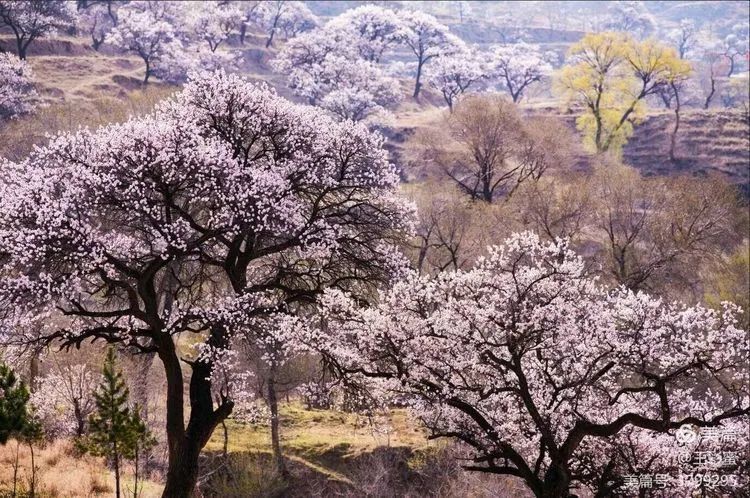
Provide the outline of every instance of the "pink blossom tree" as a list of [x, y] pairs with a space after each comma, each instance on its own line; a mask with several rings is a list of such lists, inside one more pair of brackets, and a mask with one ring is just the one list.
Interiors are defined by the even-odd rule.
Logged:
[[[153, 114], [120, 124], [58, 136], [20, 164], [3, 164], [5, 176], [0, 183], [0, 263], [3, 342], [16, 344], [55, 343], [67, 348], [97, 339], [142, 353], [155, 353], [163, 365], [166, 382], [166, 426], [169, 462], [163, 497], [189, 496], [197, 482], [199, 454], [218, 424], [227, 418], [244, 392], [232, 347], [233, 337], [254, 319], [285, 307], [311, 305], [325, 288], [333, 287], [368, 296], [372, 286], [385, 281], [402, 263], [394, 248], [408, 227], [409, 208], [395, 194], [399, 176], [388, 160], [380, 136], [349, 122], [337, 123], [314, 108], [296, 106], [276, 96], [271, 90], [219, 72], [197, 76], [175, 97], [160, 104]], [[188, 331], [203, 339], [195, 356], [183, 358], [175, 339]], [[189, 398], [182, 378], [184, 369], [189, 368]]]
[[292, 38], [301, 32], [310, 30], [317, 25], [317, 19], [303, 2], [288, 0], [269, 0], [259, 4], [253, 17], [256, 21], [268, 35], [266, 43], [266, 48], [271, 47], [275, 36], [281, 31], [287, 38]]
[[6, 120], [14, 117], [32, 112], [36, 106], [38, 99], [38, 95], [34, 87], [32, 70], [28, 63], [12, 54], [6, 53], [0, 53], [0, 120]]
[[522, 98], [525, 90], [534, 83], [541, 81], [544, 76], [551, 73], [552, 67], [549, 61], [551, 57], [547, 54], [543, 54], [537, 45], [532, 45], [521, 42], [514, 44], [498, 46], [491, 52], [489, 63], [490, 67], [489, 71], [492, 77], [498, 80], [501, 86], [507, 90], [514, 102], [519, 102]]
[[381, 67], [374, 62], [359, 57], [356, 45], [347, 33], [341, 32], [330, 34], [327, 27], [306, 33], [288, 42], [272, 62], [272, 67], [277, 71], [287, 75], [287, 84], [297, 94], [306, 98], [310, 104], [322, 107], [341, 119], [349, 119], [355, 121], [363, 120], [372, 115], [384, 111], [401, 100], [400, 85], [396, 79], [386, 75]]
[[191, 6], [186, 13], [185, 17], [194, 37], [206, 44], [211, 52], [215, 53], [221, 44], [225, 42], [229, 37], [242, 23], [244, 14], [239, 5], [232, 3], [208, 2], [200, 2]]
[[333, 19], [325, 25], [325, 30], [333, 37], [347, 40], [347, 44], [353, 45], [361, 58], [371, 62], [379, 63], [386, 52], [401, 44], [407, 33], [405, 24], [394, 11], [375, 5], [365, 5], [348, 10]]
[[0, 0], [0, 27], [7, 27], [13, 34], [16, 42], [17, 54], [20, 59], [26, 59], [28, 48], [35, 40], [52, 35], [59, 29], [67, 27], [72, 24], [75, 12], [74, 3], [63, 0], [32, 0], [24, 1]]
[[685, 59], [691, 56], [699, 41], [699, 33], [694, 21], [690, 19], [682, 19], [677, 27], [671, 30], [667, 33], [667, 37], [677, 49], [679, 55], [681, 59]]
[[750, 28], [745, 24], [739, 24], [732, 26], [731, 31], [723, 40], [723, 55], [729, 63], [727, 77], [731, 77], [734, 73], [736, 68], [737, 62], [747, 57], [750, 50]]
[[86, 33], [90, 36], [94, 50], [98, 50], [104, 42], [108, 34], [115, 24], [114, 19], [114, 11], [108, 11], [106, 6], [102, 4], [94, 4], [80, 11], [78, 15], [77, 25], [79, 30]]
[[465, 50], [465, 44], [461, 39], [451, 33], [448, 27], [442, 24], [434, 17], [420, 11], [407, 11], [402, 14], [402, 18], [407, 27], [403, 39], [405, 44], [416, 58], [415, 86], [413, 96], [417, 100], [422, 87], [422, 76], [425, 65], [435, 57], [450, 55]]
[[84, 363], [65, 365], [55, 362], [50, 372], [39, 379], [30, 399], [36, 414], [39, 418], [46, 433], [54, 437], [75, 436], [79, 437], [84, 435], [88, 424], [88, 419], [95, 409], [94, 394], [101, 380], [101, 374]]
[[430, 85], [441, 93], [451, 112], [455, 101], [471, 87], [475, 85], [486, 77], [486, 72], [479, 61], [471, 53], [467, 52], [449, 56], [438, 57], [430, 66], [428, 73], [428, 81]]
[[134, 1], [119, 9], [119, 22], [109, 33], [105, 39], [107, 43], [136, 54], [144, 61], [145, 71], [143, 83], [147, 84], [151, 76], [160, 72], [165, 75], [181, 74], [185, 71], [175, 71], [176, 67], [169, 67], [186, 61], [187, 56], [184, 51], [184, 45], [176, 26], [177, 10], [180, 6], [175, 2]]
[[[736, 321], [737, 308], [727, 302], [721, 311], [666, 302], [624, 288], [606, 289], [586, 275], [584, 261], [569, 250], [564, 240], [544, 244], [533, 233], [514, 235], [503, 246], [495, 247], [470, 270], [443, 273], [434, 278], [412, 275], [382, 294], [377, 307], [363, 308], [340, 291], [329, 291], [325, 297], [323, 328], [308, 330], [307, 343], [325, 353], [340, 372], [380, 378], [386, 387], [404, 397], [434, 437], [454, 438], [467, 447], [471, 457], [467, 469], [516, 477], [537, 497], [566, 497], [577, 488], [602, 497], [622, 490], [625, 474], [633, 473], [632, 461], [645, 464], [658, 449], [657, 437], [671, 438], [682, 427], [719, 428], [736, 421], [746, 424], [750, 408], [748, 385], [748, 333]], [[634, 457], [627, 459], [625, 440], [637, 435]], [[658, 473], [668, 468], [651, 460]]]

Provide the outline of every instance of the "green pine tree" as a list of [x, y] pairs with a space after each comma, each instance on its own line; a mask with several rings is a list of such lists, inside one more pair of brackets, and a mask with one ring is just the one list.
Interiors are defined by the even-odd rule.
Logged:
[[79, 448], [94, 455], [106, 457], [114, 469], [117, 498], [121, 497], [121, 472], [123, 459], [136, 460], [136, 474], [135, 497], [138, 493], [137, 482], [137, 459], [140, 453], [153, 446], [154, 441], [137, 410], [131, 410], [128, 405], [129, 391], [124, 381], [122, 374], [116, 367], [116, 359], [114, 349], [110, 348], [105, 359], [102, 382], [95, 394], [96, 411], [90, 417], [89, 435], [79, 442]]
[[[41, 423], [33, 414], [28, 404], [30, 395], [28, 389], [24, 383], [18, 380], [13, 371], [4, 364], [0, 363], [0, 445], [4, 445], [11, 437], [15, 438], [19, 444], [24, 443], [29, 446], [31, 453], [31, 477], [29, 495], [35, 497], [36, 479], [36, 468], [33, 444], [43, 438]], [[16, 451], [16, 459], [14, 464], [13, 483], [13, 497], [17, 493], [18, 450]]]
[[32, 416], [27, 404], [29, 399], [29, 392], [25, 384], [17, 379], [13, 371], [6, 365], [0, 363], [0, 445], [4, 445], [10, 437], [25, 438], [26, 435], [35, 436], [39, 429], [38, 425]]

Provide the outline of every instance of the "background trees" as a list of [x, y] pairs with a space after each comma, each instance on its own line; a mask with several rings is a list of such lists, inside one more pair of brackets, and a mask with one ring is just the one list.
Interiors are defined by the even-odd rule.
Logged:
[[[464, 192], [474, 199], [491, 203], [499, 197], [508, 196], [522, 183], [530, 179], [538, 179], [548, 168], [557, 166], [556, 159], [563, 156], [569, 145], [568, 137], [563, 130], [546, 127], [542, 130], [536, 126], [542, 122], [530, 122], [527, 131], [514, 104], [500, 96], [472, 96], [464, 99], [450, 116], [446, 117], [440, 129], [423, 133], [419, 138], [422, 147], [423, 159], [437, 166]], [[556, 148], [562, 156], [553, 157]]]
[[478, 60], [470, 53], [460, 53], [450, 56], [438, 57], [431, 65], [429, 73], [429, 84], [440, 92], [451, 112], [455, 101], [471, 87], [483, 79], [486, 75]]
[[604, 152], [613, 147], [620, 148], [631, 134], [634, 120], [641, 110], [645, 98], [655, 93], [670, 81], [689, 73], [689, 65], [680, 60], [672, 49], [653, 41], [636, 42], [619, 33], [604, 33], [587, 35], [570, 49], [570, 58], [572, 62], [563, 68], [558, 81], [562, 94], [574, 104], [582, 107], [583, 113], [577, 120], [578, 127], [597, 152]]
[[32, 404], [45, 432], [55, 437], [69, 435], [80, 437], [86, 433], [89, 416], [93, 413], [95, 406], [94, 392], [101, 377], [93, 371], [91, 367], [84, 363], [62, 364], [58, 358], [52, 360], [55, 364], [52, 370], [47, 374], [39, 379], [31, 397]]
[[87, 33], [91, 37], [92, 47], [94, 50], [98, 50], [104, 42], [109, 31], [114, 27], [116, 18], [111, 2], [106, 5], [102, 4], [91, 5], [79, 12], [77, 22], [78, 28]]
[[253, 16], [257, 23], [266, 31], [267, 35], [266, 48], [270, 47], [273, 43], [275, 37], [280, 30], [288, 38], [292, 38], [301, 32], [306, 31], [314, 27], [317, 23], [315, 16], [311, 13], [309, 9], [303, 2], [286, 0], [272, 0], [274, 1], [261, 2], [258, 6]]
[[15, 38], [18, 57], [23, 60], [27, 57], [28, 48], [36, 39], [52, 35], [59, 29], [64, 28], [72, 24], [74, 12], [73, 4], [64, 0], [32, 0], [20, 2], [9, 0], [2, 0], [0, 4], [0, 27], [7, 26], [12, 32]]
[[552, 68], [549, 61], [550, 54], [542, 54], [538, 46], [522, 43], [499, 46], [494, 48], [490, 55], [489, 70], [492, 77], [499, 79], [500, 85], [506, 89], [515, 103], [519, 102], [523, 95], [524, 90], [530, 85], [541, 80], [546, 75], [551, 73]]
[[415, 83], [413, 97], [418, 99], [422, 85], [421, 80], [424, 66], [437, 56], [451, 55], [464, 49], [464, 42], [450, 32], [446, 26], [438, 22], [433, 16], [417, 11], [407, 11], [403, 18], [407, 28], [404, 37], [404, 44], [409, 48], [416, 58], [416, 66]]
[[167, 74], [175, 69], [175, 64], [189, 62], [189, 60], [177, 60], [187, 57], [173, 21], [174, 10], [175, 6], [169, 2], [160, 2], [136, 1], [128, 4], [119, 10], [119, 21], [117, 26], [112, 29], [106, 38], [106, 42], [137, 54], [143, 61], [145, 65], [144, 84], [148, 83], [150, 77], [158, 71]]

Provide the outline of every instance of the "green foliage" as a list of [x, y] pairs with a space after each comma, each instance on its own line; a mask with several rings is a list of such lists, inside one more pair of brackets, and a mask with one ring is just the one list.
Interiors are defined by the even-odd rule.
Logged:
[[673, 82], [685, 81], [691, 71], [690, 64], [679, 58], [675, 50], [654, 40], [638, 41], [621, 32], [588, 33], [569, 49], [569, 62], [559, 71], [556, 83], [557, 91], [569, 104], [581, 109], [582, 113], [577, 120], [578, 129], [583, 132], [585, 144], [596, 152], [611, 151], [618, 154], [633, 132], [633, 126], [638, 123], [645, 113], [646, 98]]
[[34, 417], [27, 405], [29, 398], [29, 392], [25, 384], [17, 379], [14, 372], [6, 365], [0, 363], [0, 444], [5, 444], [11, 436], [27, 442], [35, 441], [41, 437], [41, 425]]
[[137, 459], [140, 454], [154, 446], [156, 442], [141, 417], [137, 408], [131, 410], [128, 403], [129, 393], [121, 372], [116, 368], [116, 359], [114, 349], [110, 348], [105, 359], [102, 382], [95, 394], [96, 410], [89, 419], [89, 434], [76, 442], [77, 449], [85, 453], [106, 457], [115, 468], [116, 480], [119, 481], [120, 463], [123, 459]]

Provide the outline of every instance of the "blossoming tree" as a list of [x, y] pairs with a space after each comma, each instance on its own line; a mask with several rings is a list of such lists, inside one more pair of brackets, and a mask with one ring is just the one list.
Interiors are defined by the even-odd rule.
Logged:
[[325, 31], [333, 37], [346, 39], [348, 44], [354, 47], [362, 58], [371, 62], [380, 62], [384, 54], [401, 44], [407, 33], [405, 24], [394, 11], [375, 5], [365, 5], [349, 10], [334, 18], [325, 25]]
[[324, 108], [339, 118], [360, 121], [375, 113], [383, 111], [399, 101], [401, 97], [400, 87], [397, 80], [384, 74], [383, 69], [375, 62], [359, 57], [355, 40], [345, 32], [332, 34], [326, 29], [305, 33], [287, 43], [272, 63], [275, 70], [286, 74], [289, 87], [297, 94], [306, 98], [310, 103]]
[[[142, 353], [155, 353], [163, 365], [166, 382], [166, 424], [169, 462], [163, 497], [188, 497], [197, 482], [199, 454], [214, 430], [246, 395], [232, 350], [233, 337], [258, 318], [277, 310], [312, 303], [325, 287], [340, 288], [367, 296], [372, 284], [384, 281], [401, 264], [393, 247], [407, 227], [408, 207], [394, 194], [399, 179], [382, 146], [382, 138], [351, 122], [337, 123], [314, 108], [292, 105], [266, 88], [223, 73], [199, 75], [175, 97], [159, 105], [153, 114], [96, 130], [60, 135], [20, 164], [3, 164], [5, 177], [0, 184], [0, 263], [3, 342], [13, 343], [57, 343], [66, 348], [97, 339]], [[191, 334], [199, 343], [196, 354], [188, 355], [176, 344], [179, 334]], [[187, 400], [182, 370], [189, 367], [189, 396]]]
[[0, 120], [4, 120], [33, 111], [36, 106], [38, 95], [34, 87], [32, 70], [28, 63], [12, 54], [6, 53], [0, 53]]
[[40, 0], [24, 1], [2, 0], [0, 4], [0, 27], [8, 27], [13, 34], [16, 42], [17, 54], [20, 59], [26, 59], [28, 48], [36, 39], [45, 37], [54, 34], [57, 30], [72, 25], [75, 11], [74, 3], [63, 0]]
[[405, 44], [416, 57], [416, 66], [414, 98], [418, 99], [422, 86], [422, 76], [425, 65], [435, 57], [454, 54], [465, 49], [465, 44], [461, 39], [451, 33], [448, 27], [442, 24], [434, 17], [420, 11], [406, 11], [402, 17], [406, 25], [406, 33], [403, 39]]
[[542, 53], [537, 45], [522, 43], [504, 45], [495, 47], [489, 58], [490, 72], [491, 76], [499, 80], [501, 86], [507, 90], [514, 102], [519, 102], [528, 86], [539, 81], [546, 75], [551, 73], [552, 67], [549, 61], [550, 57]]
[[267, 33], [266, 48], [273, 46], [274, 37], [280, 32], [289, 39], [304, 31], [312, 29], [317, 23], [316, 17], [303, 2], [288, 0], [273, 0], [260, 3], [254, 13], [253, 20]]
[[118, 24], [106, 35], [105, 42], [136, 54], [144, 60], [145, 70], [143, 83], [147, 84], [151, 76], [157, 73], [166, 74], [173, 74], [185, 71], [174, 71], [174, 65], [185, 62], [187, 55], [175, 22], [178, 6], [173, 2], [160, 2], [134, 1], [120, 8], [118, 12]]
[[721, 311], [662, 301], [624, 288], [607, 290], [586, 275], [584, 261], [569, 250], [564, 241], [544, 243], [530, 232], [511, 237], [503, 246], [495, 247], [469, 271], [445, 272], [433, 279], [413, 275], [382, 294], [378, 307], [364, 308], [338, 290], [326, 294], [323, 328], [309, 330], [308, 342], [323, 351], [342, 373], [364, 374], [378, 379], [405, 398], [434, 437], [454, 438], [467, 447], [472, 459], [467, 469], [517, 477], [538, 497], [568, 497], [574, 488], [584, 488], [599, 496], [620, 488], [634, 461], [643, 469], [649, 461], [657, 469], [667, 469], [648, 457], [659, 450], [658, 436], [670, 437], [683, 426], [710, 428], [737, 422], [746, 423], [750, 408], [748, 385], [748, 333], [735, 321], [736, 308], [727, 302]]
[[428, 75], [429, 85], [440, 91], [451, 112], [455, 101], [463, 94], [483, 79], [486, 74], [480, 62], [471, 53], [467, 52], [449, 56], [438, 57], [431, 65]]

